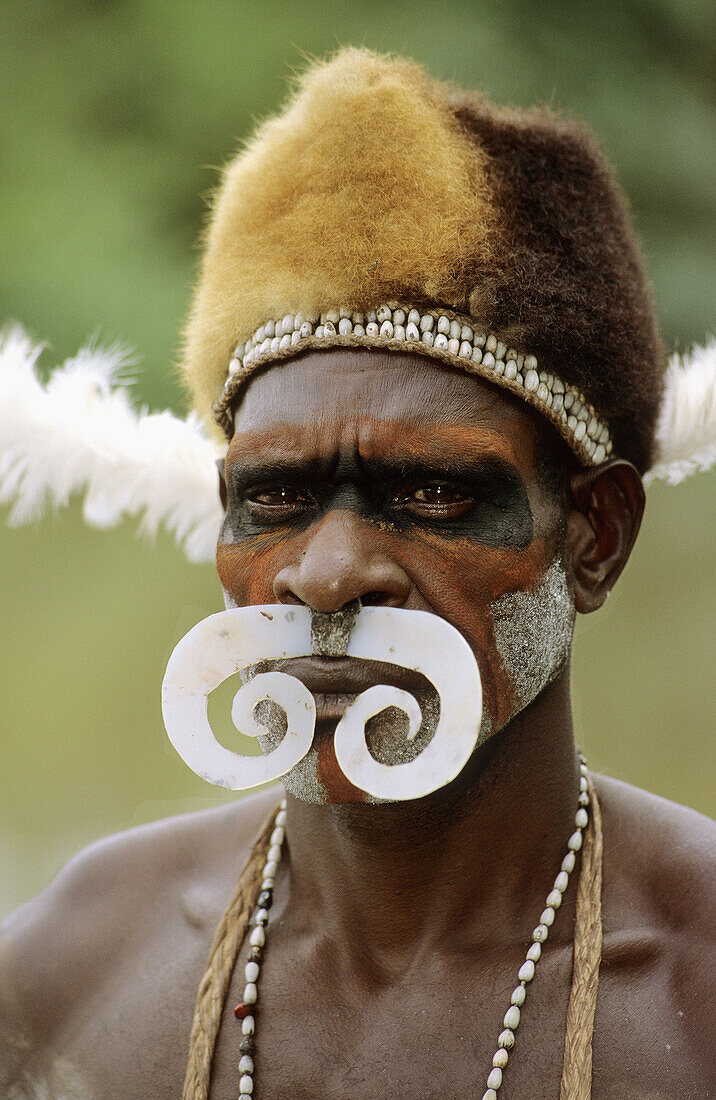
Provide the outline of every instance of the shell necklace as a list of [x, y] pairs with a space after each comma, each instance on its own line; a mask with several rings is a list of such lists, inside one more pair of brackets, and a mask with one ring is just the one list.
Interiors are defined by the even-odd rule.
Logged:
[[[534, 977], [544, 943], [560, 906], [576, 861], [576, 854], [582, 846], [584, 831], [587, 827], [589, 798], [586, 761], [580, 752], [580, 786], [574, 831], [567, 842], [567, 851], [532, 936], [526, 957], [517, 974], [518, 983], [512, 993], [488, 1076], [482, 1100], [496, 1100], [514, 1045], [528, 988]], [[245, 967], [246, 982], [242, 1001], [233, 1010], [242, 1027], [239, 1090], [240, 1097], [250, 1096], [254, 1090], [255, 1067], [254, 1060], [258, 982], [276, 876], [285, 837], [286, 803], [283, 799], [277, 813], [265, 863], [249, 940], [249, 952]]]

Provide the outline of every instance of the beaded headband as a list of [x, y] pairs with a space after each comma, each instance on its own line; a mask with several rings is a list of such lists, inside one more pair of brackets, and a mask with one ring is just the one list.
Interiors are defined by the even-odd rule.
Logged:
[[613, 444], [607, 424], [577, 389], [564, 383], [554, 374], [540, 370], [535, 356], [511, 349], [495, 335], [479, 330], [470, 319], [448, 310], [421, 310], [398, 304], [383, 304], [375, 310], [360, 312], [344, 308], [313, 315], [290, 314], [279, 320], [269, 320], [234, 350], [222, 394], [213, 406], [214, 417], [230, 440], [233, 433], [232, 404], [246, 380], [260, 368], [312, 349], [334, 347], [370, 347], [425, 355], [495, 383], [529, 403], [549, 420], [584, 465], [599, 465], [612, 453]]

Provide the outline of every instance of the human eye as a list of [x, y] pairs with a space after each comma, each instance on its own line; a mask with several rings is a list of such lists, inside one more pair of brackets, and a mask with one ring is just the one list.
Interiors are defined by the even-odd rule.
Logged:
[[279, 522], [305, 512], [315, 506], [315, 498], [310, 492], [299, 486], [287, 482], [248, 488], [243, 492], [243, 502], [253, 516], [266, 522]]
[[459, 486], [447, 481], [432, 481], [403, 487], [398, 494], [396, 502], [401, 509], [426, 518], [445, 519], [457, 518], [471, 509], [475, 503], [474, 496]]

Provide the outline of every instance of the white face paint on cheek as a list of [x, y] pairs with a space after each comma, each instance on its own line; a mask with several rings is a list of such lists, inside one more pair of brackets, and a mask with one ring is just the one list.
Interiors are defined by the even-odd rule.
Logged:
[[496, 600], [491, 606], [496, 644], [506, 672], [515, 689], [516, 701], [512, 717], [526, 707], [562, 670], [569, 655], [574, 629], [575, 609], [563, 567], [559, 561], [555, 561], [546, 572], [542, 580], [533, 590], [508, 593]]

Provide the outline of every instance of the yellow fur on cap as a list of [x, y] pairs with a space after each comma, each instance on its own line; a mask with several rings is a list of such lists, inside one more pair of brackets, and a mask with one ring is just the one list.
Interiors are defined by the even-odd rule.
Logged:
[[490, 259], [495, 218], [486, 175], [484, 154], [461, 131], [445, 100], [449, 89], [430, 80], [419, 66], [350, 47], [308, 70], [283, 114], [263, 125], [246, 148], [225, 169], [214, 203], [200, 279], [186, 330], [183, 374], [199, 414], [211, 424], [211, 406], [223, 387], [233, 347], [269, 319], [287, 314], [319, 312], [340, 306], [362, 309], [396, 297], [419, 304], [438, 301], [458, 309], [464, 307], [464, 275], [467, 264]]

